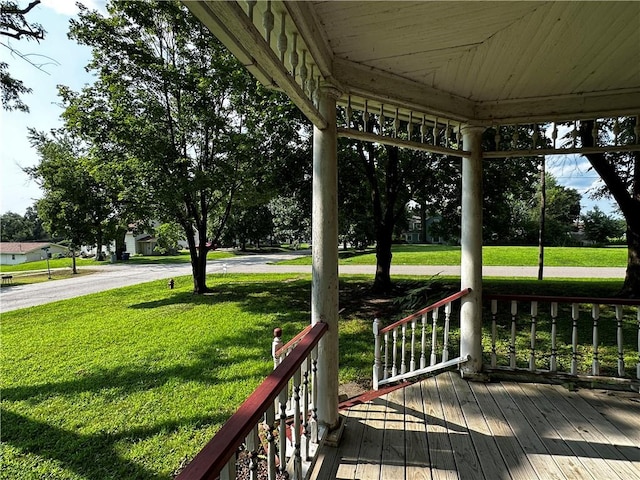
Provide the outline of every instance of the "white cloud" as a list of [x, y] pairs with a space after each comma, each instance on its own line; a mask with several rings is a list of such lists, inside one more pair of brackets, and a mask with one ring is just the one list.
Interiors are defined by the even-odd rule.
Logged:
[[91, 10], [97, 10], [103, 13], [106, 13], [105, 0], [42, 0], [41, 6], [54, 10], [56, 13], [68, 16], [76, 16], [78, 12], [77, 2], [81, 3]]

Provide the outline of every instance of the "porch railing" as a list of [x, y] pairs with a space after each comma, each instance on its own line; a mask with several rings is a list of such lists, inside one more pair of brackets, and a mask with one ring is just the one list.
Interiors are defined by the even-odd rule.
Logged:
[[[249, 475], [252, 480], [257, 478], [259, 457], [263, 447], [266, 452], [267, 471], [269, 480], [275, 479], [278, 472], [291, 478], [304, 479], [305, 464], [310, 464], [321, 435], [317, 427], [316, 402], [317, 344], [328, 329], [327, 324], [319, 322], [304, 329], [282, 353], [287, 352], [272, 372], [176, 478], [180, 480], [213, 479], [230, 480], [236, 478], [237, 453], [243, 443], [249, 460]], [[288, 413], [289, 409], [292, 413], [293, 420]], [[261, 438], [265, 440], [266, 446], [262, 443]]]
[[[432, 372], [466, 362], [469, 357], [460, 357], [450, 358], [450, 331], [454, 302], [470, 293], [471, 289], [465, 289], [416, 312], [382, 329], [380, 320], [376, 318], [373, 325], [375, 348], [373, 371], [373, 387], [376, 391], [381, 386]], [[440, 313], [444, 309], [444, 318], [440, 319]]]
[[[577, 376], [596, 377], [609, 383], [640, 385], [640, 299], [627, 299], [517, 295], [484, 295], [485, 309], [490, 308], [490, 324], [489, 341], [483, 340], [485, 355], [485, 369], [572, 375]], [[628, 370], [630, 366], [636, 371], [632, 374]]]

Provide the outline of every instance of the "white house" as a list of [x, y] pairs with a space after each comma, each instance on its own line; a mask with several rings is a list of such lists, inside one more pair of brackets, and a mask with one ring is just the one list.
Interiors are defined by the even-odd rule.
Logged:
[[47, 253], [44, 249], [48, 249], [48, 253], [53, 257], [60, 255], [67, 255], [68, 251], [66, 247], [56, 244], [48, 242], [0, 242], [0, 265], [14, 265], [41, 260], [46, 258]]

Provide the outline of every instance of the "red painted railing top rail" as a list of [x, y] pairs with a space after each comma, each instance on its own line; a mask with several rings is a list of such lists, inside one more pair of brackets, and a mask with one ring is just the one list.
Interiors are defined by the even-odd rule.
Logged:
[[281, 390], [285, 388], [289, 380], [318, 343], [328, 328], [327, 324], [319, 322], [311, 326], [307, 334], [301, 339], [296, 347], [258, 387], [216, 434], [176, 478], [178, 480], [215, 479], [250, 432], [260, 420], [265, 412], [273, 403]]
[[289, 349], [293, 348], [303, 337], [307, 335], [312, 328], [314, 324], [310, 324], [297, 334], [285, 344], [278, 348], [279, 349], [275, 352], [275, 356], [278, 357], [284, 352], [285, 352]]
[[466, 295], [471, 292], [470, 287], [461, 291], [451, 295], [408, 316], [388, 326], [381, 329], [379, 333], [381, 335], [394, 329], [403, 324], [411, 322], [414, 319], [420, 317], [424, 314], [434, 310]]
[[482, 297], [487, 300], [510, 301], [516, 301], [529, 302], [533, 301], [553, 303], [577, 303], [586, 304], [609, 305], [613, 304], [624, 305], [640, 306], [640, 299], [616, 298], [579, 297], [546, 296], [532, 295], [490, 294], [486, 293]]

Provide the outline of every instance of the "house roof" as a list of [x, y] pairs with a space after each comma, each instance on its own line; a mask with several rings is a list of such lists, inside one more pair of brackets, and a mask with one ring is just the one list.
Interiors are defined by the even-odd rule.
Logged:
[[0, 253], [9, 254], [25, 254], [44, 248], [48, 247], [55, 246], [62, 248], [67, 248], [50, 242], [0, 242]]

